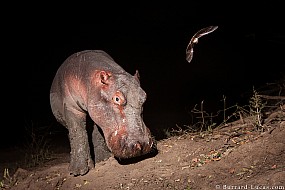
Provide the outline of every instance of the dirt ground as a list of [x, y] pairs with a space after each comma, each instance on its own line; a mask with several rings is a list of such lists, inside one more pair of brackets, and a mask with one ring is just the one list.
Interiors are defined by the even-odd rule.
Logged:
[[[222, 127], [216, 128], [212, 131], [196, 132], [184, 132], [178, 135], [157, 141], [158, 153], [133, 162], [125, 163], [120, 162], [112, 157], [106, 160], [96, 164], [95, 168], [83, 176], [73, 177], [68, 173], [69, 152], [68, 148], [59, 151], [53, 155], [53, 159], [37, 167], [26, 169], [19, 167], [8, 175], [2, 176], [1, 183], [2, 189], [22, 190], [26, 189], [33, 190], [52, 190], [56, 189], [67, 190], [75, 189], [90, 190], [103, 190], [126, 189], [134, 190], [145, 189], [159, 190], [166, 189], [185, 189], [189, 190], [203, 189], [207, 190], [216, 189], [285, 189], [285, 111], [284, 106], [268, 114], [264, 120], [264, 131], [258, 130], [257, 131], [250, 118], [240, 119]], [[15, 151], [7, 151], [2, 154], [1, 169], [9, 168], [12, 162], [16, 162], [19, 158]], [[9, 160], [3, 161], [3, 158], [8, 158], [9, 154]]]

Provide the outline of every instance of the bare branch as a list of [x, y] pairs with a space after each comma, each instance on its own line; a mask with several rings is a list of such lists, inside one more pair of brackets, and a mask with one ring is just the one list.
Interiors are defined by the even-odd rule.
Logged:
[[260, 97], [268, 99], [272, 99], [285, 100], [285, 96], [275, 96], [263, 95], [259, 95]]

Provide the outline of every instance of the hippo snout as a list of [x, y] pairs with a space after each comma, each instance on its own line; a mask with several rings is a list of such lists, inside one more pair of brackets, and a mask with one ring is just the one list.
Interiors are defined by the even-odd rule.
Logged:
[[127, 135], [127, 133], [123, 132], [122, 133], [116, 132], [112, 135], [111, 135], [107, 143], [111, 151], [114, 155], [116, 157], [122, 159], [135, 157], [143, 155], [149, 153], [154, 147], [154, 142], [153, 138], [149, 136], [145, 136], [144, 138], [135, 139], [135, 140]]
[[127, 147], [126, 148], [127, 153], [129, 150], [129, 155], [132, 157], [143, 155], [151, 151], [153, 144], [153, 142], [151, 138], [150, 138], [148, 142], [138, 142], [140, 141], [135, 142], [125, 143], [129, 146]]

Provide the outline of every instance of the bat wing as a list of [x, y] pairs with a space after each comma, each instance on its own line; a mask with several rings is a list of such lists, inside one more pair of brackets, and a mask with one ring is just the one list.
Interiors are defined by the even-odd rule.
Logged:
[[190, 63], [193, 57], [193, 50], [194, 44], [197, 44], [198, 42], [198, 38], [199, 38], [210, 33], [214, 31], [219, 27], [217, 26], [211, 26], [204, 28], [200, 30], [196, 33], [194, 35], [191, 39], [188, 45], [187, 44], [186, 53], [186, 60]]

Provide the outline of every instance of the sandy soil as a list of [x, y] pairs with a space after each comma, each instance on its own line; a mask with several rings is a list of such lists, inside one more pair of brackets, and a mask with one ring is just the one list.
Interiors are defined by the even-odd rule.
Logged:
[[238, 120], [223, 127], [217, 128], [212, 131], [196, 132], [184, 132], [178, 135], [163, 139], [158, 141], [157, 146], [158, 150], [157, 154], [145, 156], [144, 158], [123, 163], [112, 157], [106, 160], [96, 164], [95, 168], [83, 176], [73, 177], [68, 173], [69, 151], [68, 146], [53, 154], [52, 159], [39, 166], [31, 168], [18, 167], [13, 170], [11, 167], [19, 158], [16, 151], [7, 151], [3, 154], [0, 169], [10, 168], [10, 173], [5, 179], [1, 176], [2, 189], [25, 190], [23, 189], [36, 190], [50, 190], [54, 189], [69, 190], [73, 189], [94, 190], [133, 189], [131, 190], [146, 189], [160, 190], [163, 189], [203, 189], [207, 190], [214, 189], [285, 189], [285, 115], [284, 106], [268, 114], [264, 121], [265, 131], [257, 130], [250, 119]]

